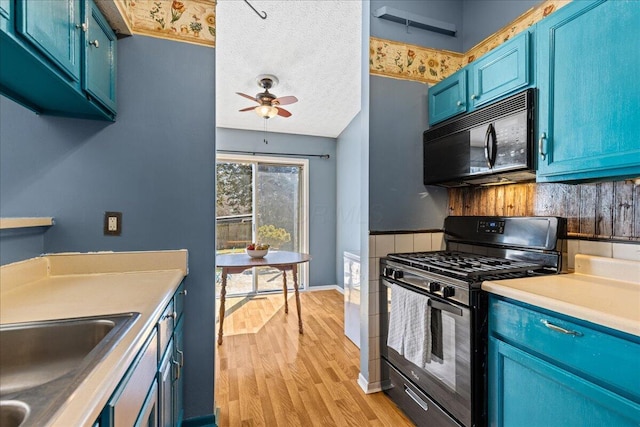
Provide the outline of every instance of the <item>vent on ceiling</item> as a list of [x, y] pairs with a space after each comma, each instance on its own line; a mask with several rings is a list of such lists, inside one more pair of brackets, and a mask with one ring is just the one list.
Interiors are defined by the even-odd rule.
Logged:
[[408, 12], [386, 6], [376, 9], [373, 14], [376, 17], [387, 20], [413, 27], [425, 30], [436, 32], [451, 36], [456, 36], [456, 28], [454, 24], [436, 20]]

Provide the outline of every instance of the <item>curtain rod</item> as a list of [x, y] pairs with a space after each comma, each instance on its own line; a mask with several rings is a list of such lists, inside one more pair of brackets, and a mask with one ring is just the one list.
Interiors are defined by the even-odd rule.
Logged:
[[305, 157], [316, 157], [324, 159], [329, 159], [331, 155], [327, 154], [306, 154], [284, 153], [267, 152], [253, 151], [227, 150], [216, 150], [217, 153], [238, 154], [262, 155], [284, 156]]

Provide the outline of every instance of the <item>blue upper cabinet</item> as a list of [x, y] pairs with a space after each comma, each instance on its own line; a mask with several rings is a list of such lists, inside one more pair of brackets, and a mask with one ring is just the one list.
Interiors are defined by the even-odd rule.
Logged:
[[469, 99], [473, 109], [503, 96], [514, 92], [518, 89], [527, 87], [531, 81], [530, 36], [529, 32], [525, 31], [474, 62], [470, 66], [470, 76]]
[[115, 85], [116, 81], [116, 36], [109, 27], [92, 0], [0, 0], [0, 93], [37, 113], [91, 119], [114, 120], [116, 111]]
[[74, 0], [36, 1], [25, 1], [16, 2], [16, 30], [24, 39], [59, 68], [71, 79], [75, 81], [80, 81], [81, 56], [80, 52], [81, 16], [80, 3]]
[[470, 112], [492, 101], [500, 99], [531, 86], [533, 82], [532, 75], [531, 43], [532, 35], [529, 31], [525, 31], [491, 51], [429, 89], [429, 107], [428, 111], [429, 125], [433, 125], [461, 113]]
[[637, 51], [640, 44], [640, 4], [635, 0], [599, 1], [574, 1], [537, 24], [536, 33], [537, 56], [536, 61], [539, 90], [539, 121], [538, 128], [539, 148], [537, 180], [541, 182], [610, 179], [640, 176], [640, 56]]
[[467, 69], [462, 69], [430, 88], [428, 92], [428, 119], [430, 125], [443, 121], [456, 115], [467, 111]]
[[83, 84], [83, 89], [91, 96], [111, 111], [116, 112], [116, 36], [94, 3], [90, 1], [90, 5], [86, 9], [86, 16], [85, 21], [89, 26], [84, 34], [85, 62]]

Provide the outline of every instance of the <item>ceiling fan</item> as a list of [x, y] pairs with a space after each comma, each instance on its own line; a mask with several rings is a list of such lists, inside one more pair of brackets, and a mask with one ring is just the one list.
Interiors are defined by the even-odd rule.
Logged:
[[272, 75], [264, 74], [259, 76], [256, 78], [257, 84], [265, 90], [259, 93], [254, 97], [243, 93], [237, 92], [236, 93], [241, 96], [254, 101], [261, 105], [254, 107], [247, 107], [238, 111], [243, 112], [253, 110], [261, 117], [267, 119], [278, 115], [286, 118], [293, 115], [287, 110], [279, 106], [284, 105], [293, 104], [299, 100], [294, 96], [277, 97], [268, 91], [278, 84], [278, 79]]

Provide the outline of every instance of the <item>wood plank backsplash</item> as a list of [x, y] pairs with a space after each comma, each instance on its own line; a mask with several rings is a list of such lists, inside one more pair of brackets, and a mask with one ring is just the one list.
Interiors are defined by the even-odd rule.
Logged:
[[571, 237], [640, 241], [640, 185], [634, 185], [633, 181], [618, 181], [579, 185], [540, 183], [515, 184], [498, 186], [449, 188], [449, 215], [484, 215], [517, 216], [542, 215], [567, 217], [568, 233]]

